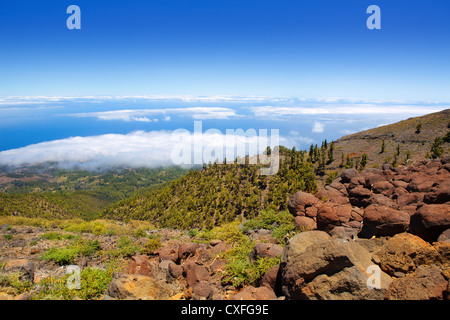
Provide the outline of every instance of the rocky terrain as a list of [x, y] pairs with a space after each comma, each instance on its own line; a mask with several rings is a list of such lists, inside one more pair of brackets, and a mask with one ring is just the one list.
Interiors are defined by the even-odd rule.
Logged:
[[[286, 244], [274, 237], [270, 228], [245, 228], [242, 222], [235, 233], [240, 239], [234, 240], [227, 236], [220, 238], [204, 238], [186, 231], [167, 229], [146, 229], [146, 233], [125, 238], [119, 235], [84, 232], [70, 232], [59, 226], [48, 227], [6, 224], [0, 226], [0, 299], [196, 299], [228, 300], [311, 299], [390, 299], [409, 300], [450, 299], [450, 158], [417, 161], [406, 166], [383, 165], [380, 169], [368, 168], [360, 172], [349, 168], [314, 195], [300, 191], [288, 199], [288, 205], [296, 230], [285, 235]], [[279, 261], [263, 269], [263, 273], [251, 284], [238, 282], [227, 277], [226, 270], [239, 267], [226, 255], [237, 248], [243, 240], [251, 240], [247, 261]], [[67, 270], [74, 265], [81, 269], [81, 290], [66, 290]], [[68, 260], [49, 255], [53, 247], [79, 250]]]

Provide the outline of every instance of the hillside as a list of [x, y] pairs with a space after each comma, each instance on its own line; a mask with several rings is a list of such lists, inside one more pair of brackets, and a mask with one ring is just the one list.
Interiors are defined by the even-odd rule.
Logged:
[[[393, 124], [382, 126], [350, 135], [345, 136], [335, 141], [335, 160], [329, 165], [329, 169], [338, 168], [342, 163], [342, 158], [346, 161], [348, 155], [357, 162], [361, 160], [363, 153], [367, 154], [367, 167], [380, 167], [383, 163], [400, 164], [404, 164], [406, 160], [411, 161], [418, 159], [428, 158], [432, 156], [431, 147], [435, 139], [446, 135], [450, 127], [450, 108], [439, 112], [430, 114], [419, 117], [410, 118]], [[450, 145], [447, 143], [443, 145], [443, 155], [448, 154], [450, 150]], [[383, 153], [382, 148], [383, 140], [385, 145]]]
[[185, 176], [175, 181], [159, 190], [125, 200], [110, 207], [103, 213], [104, 217], [115, 219], [140, 219], [149, 220], [163, 227], [184, 228], [210, 228], [218, 224], [231, 221], [237, 218], [252, 218], [258, 215], [264, 209], [269, 207], [278, 210], [285, 210], [287, 197], [299, 190], [311, 192], [317, 192], [317, 186], [312, 163], [308, 161], [306, 151], [297, 151], [280, 147], [280, 168], [278, 174], [273, 176], [257, 175], [258, 165], [229, 164], [223, 165], [214, 164], [199, 171], [191, 171]]
[[98, 216], [100, 212], [113, 203], [131, 197], [134, 193], [145, 192], [155, 189], [167, 182], [182, 176], [187, 171], [177, 167], [153, 169], [116, 169], [103, 172], [93, 172], [81, 170], [68, 170], [58, 169], [44, 165], [4, 170], [0, 174], [0, 211], [0, 215], [14, 215], [28, 217], [63, 218], [79, 217], [87, 219], [91, 219]]

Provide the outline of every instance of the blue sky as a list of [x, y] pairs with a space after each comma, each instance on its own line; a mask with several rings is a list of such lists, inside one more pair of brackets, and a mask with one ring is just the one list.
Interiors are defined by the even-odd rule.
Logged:
[[[450, 2], [443, 0], [417, 1], [313, 0], [214, 0], [104, 1], [36, 1], [2, 0], [0, 4], [0, 37], [2, 41], [0, 55], [0, 96], [21, 95], [138, 95], [146, 94], [249, 95], [312, 97], [336, 96], [357, 98], [435, 100], [450, 100], [450, 18]], [[75, 3], [81, 8], [82, 30], [68, 30], [66, 26], [66, 7]], [[381, 8], [382, 30], [370, 30], [366, 28], [367, 7], [375, 3]]]
[[[450, 100], [450, 2], [446, 0], [374, 0], [252, 0], [66, 1], [38, 1], [0, 0], [0, 164], [15, 164], [38, 161], [84, 161], [120, 163], [120, 159], [142, 165], [141, 159], [151, 145], [157, 158], [148, 159], [153, 166], [168, 158], [168, 133], [180, 127], [192, 132], [194, 120], [202, 120], [204, 129], [280, 129], [282, 144], [307, 149], [311, 143], [320, 143], [324, 139], [333, 140], [350, 133], [449, 108]], [[368, 30], [366, 8], [373, 3], [381, 8], [381, 30]], [[68, 30], [66, 8], [74, 4], [81, 8], [81, 30]], [[121, 148], [127, 150], [128, 156], [120, 152]], [[148, 145], [140, 149], [139, 143]]]

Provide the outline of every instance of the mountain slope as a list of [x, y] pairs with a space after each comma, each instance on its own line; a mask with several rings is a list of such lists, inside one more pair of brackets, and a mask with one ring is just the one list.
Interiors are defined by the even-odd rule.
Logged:
[[163, 227], [184, 228], [211, 228], [213, 225], [231, 221], [238, 217], [252, 218], [258, 215], [263, 209], [272, 208], [279, 210], [285, 210], [287, 197], [300, 190], [311, 192], [317, 192], [317, 187], [312, 164], [306, 160], [306, 151], [296, 151], [280, 147], [280, 168], [277, 175], [267, 176], [257, 174], [259, 166], [255, 165], [226, 164], [222, 165], [214, 164], [199, 171], [190, 171], [186, 176], [175, 181], [159, 190], [143, 195], [122, 201], [108, 208], [103, 214], [106, 218], [121, 219], [147, 219]]
[[[431, 156], [430, 148], [436, 137], [442, 137], [449, 131], [450, 121], [450, 108], [439, 112], [430, 114], [419, 117], [410, 118], [393, 124], [387, 125], [345, 136], [335, 141], [335, 160], [328, 166], [338, 168], [342, 161], [343, 154], [345, 161], [348, 155], [352, 158], [360, 160], [364, 153], [368, 155], [367, 167], [380, 166], [385, 163], [394, 163], [397, 157], [397, 164], [404, 163], [408, 156], [413, 161], [417, 159], [421, 159]], [[448, 143], [443, 146], [444, 150], [444, 154], [448, 154], [450, 147]], [[381, 152], [383, 141], [385, 145], [384, 152]]]

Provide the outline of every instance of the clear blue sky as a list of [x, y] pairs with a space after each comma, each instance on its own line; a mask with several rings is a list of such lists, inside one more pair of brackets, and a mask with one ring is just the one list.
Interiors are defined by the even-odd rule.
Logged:
[[[190, 94], [205, 95], [224, 94], [311, 97], [342, 97], [450, 101], [450, 1], [446, 0], [369, 0], [219, 0], [97, 1], [0, 0], [0, 96], [57, 95], [75, 96], [86, 95]], [[75, 3], [81, 8], [82, 30], [68, 30], [66, 26], [66, 7]], [[381, 6], [382, 30], [366, 29], [367, 7], [372, 4]]]

